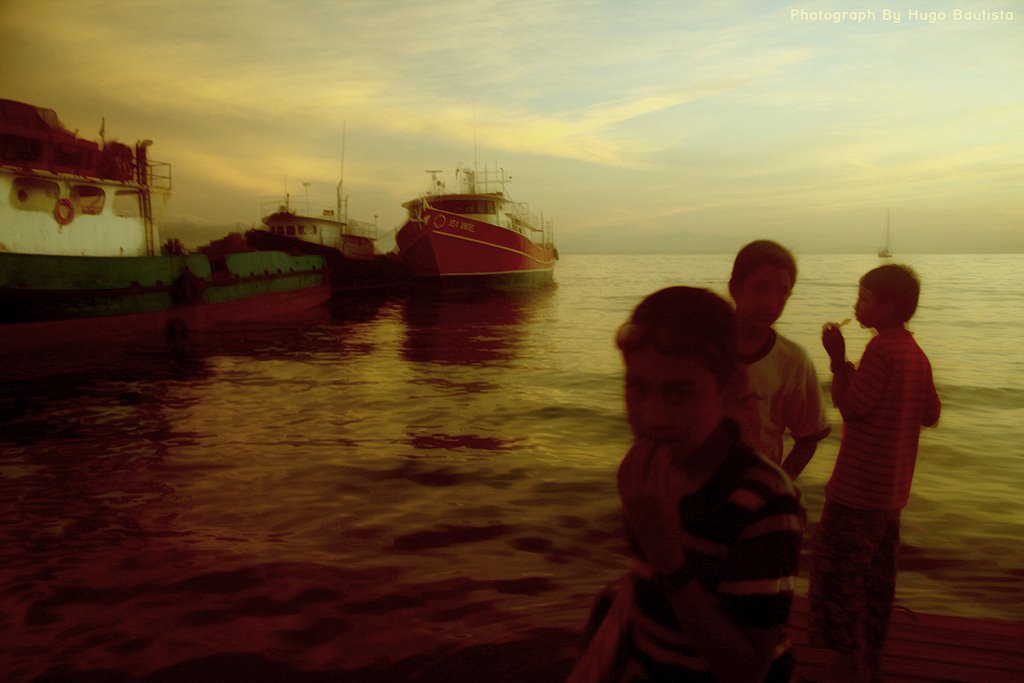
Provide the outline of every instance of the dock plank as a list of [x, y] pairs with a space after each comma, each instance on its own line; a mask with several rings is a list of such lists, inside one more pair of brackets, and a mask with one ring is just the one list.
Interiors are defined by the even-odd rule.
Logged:
[[[883, 655], [883, 681], [897, 683], [910, 682], [921, 683], [996, 683], [1024, 681], [1024, 624], [1018, 623], [929, 614], [917, 614], [901, 608], [893, 611], [889, 635]], [[808, 604], [806, 598], [800, 597], [795, 601], [790, 622], [791, 636], [796, 647], [798, 680], [823, 680], [827, 663], [827, 653], [810, 645], [808, 630]]]

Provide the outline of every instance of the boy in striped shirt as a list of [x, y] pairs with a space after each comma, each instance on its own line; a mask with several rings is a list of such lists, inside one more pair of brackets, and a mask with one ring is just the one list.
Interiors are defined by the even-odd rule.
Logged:
[[845, 341], [838, 325], [830, 324], [823, 329], [822, 342], [830, 358], [833, 375], [832, 397], [844, 420], [842, 439], [833, 474], [825, 490], [825, 503], [814, 539], [810, 581], [811, 633], [814, 643], [831, 650], [838, 681], [880, 680], [881, 657], [895, 591], [900, 512], [907, 502], [916, 462], [920, 429], [937, 423], [941, 409], [928, 359], [905, 326], [917, 308], [920, 286], [917, 275], [908, 267], [892, 264], [877, 267], [862, 277], [854, 314], [861, 325], [878, 331], [868, 344], [857, 368], [845, 358]]
[[[725, 410], [744, 378], [736, 350], [734, 313], [726, 301], [709, 290], [672, 286], [649, 295], [620, 329], [616, 340], [625, 362], [625, 399], [635, 442], [619, 466], [618, 484], [627, 536], [638, 564], [615, 602], [627, 605], [621, 621], [629, 624], [628, 633], [611, 643], [624, 646], [611, 671], [586, 672], [580, 665], [569, 681], [788, 681], [794, 666], [786, 630], [806, 515], [796, 488], [779, 467], [754, 452], [742, 439], [739, 428]], [[614, 605], [603, 626], [624, 611]]]

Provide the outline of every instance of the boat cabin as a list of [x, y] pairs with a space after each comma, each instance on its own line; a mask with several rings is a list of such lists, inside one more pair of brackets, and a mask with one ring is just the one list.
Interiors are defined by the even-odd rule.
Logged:
[[134, 150], [123, 143], [105, 141], [101, 144], [80, 138], [65, 128], [53, 110], [0, 98], [0, 250], [17, 253], [95, 256], [139, 256], [156, 254], [158, 241], [157, 230], [153, 223], [154, 199], [163, 202], [169, 196], [171, 181], [169, 164], [147, 160], [148, 141], [138, 143]]

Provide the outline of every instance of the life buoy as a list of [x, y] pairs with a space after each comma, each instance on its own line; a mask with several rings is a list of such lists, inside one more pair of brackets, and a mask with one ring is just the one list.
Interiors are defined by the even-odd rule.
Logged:
[[57, 201], [54, 210], [54, 216], [57, 222], [62, 226], [70, 223], [74, 217], [74, 205], [68, 198], [62, 198]]

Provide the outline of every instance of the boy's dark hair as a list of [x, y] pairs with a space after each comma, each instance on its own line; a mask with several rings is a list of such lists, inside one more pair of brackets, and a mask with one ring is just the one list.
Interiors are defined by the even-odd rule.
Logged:
[[619, 329], [615, 342], [624, 355], [650, 346], [667, 355], [695, 358], [715, 376], [720, 385], [725, 385], [739, 369], [733, 308], [723, 299], [709, 290], [694, 287], [674, 286], [657, 291], [644, 299], [634, 310], [629, 321]]
[[913, 316], [917, 308], [920, 290], [920, 280], [914, 270], [908, 266], [893, 264], [888, 264], [877, 267], [865, 274], [860, 281], [860, 285], [871, 292], [879, 301], [893, 304], [893, 313], [897, 320], [905, 323]]
[[745, 279], [755, 271], [765, 266], [775, 266], [785, 269], [791, 274], [794, 285], [797, 278], [797, 268], [795, 259], [790, 251], [776, 242], [769, 240], [756, 240], [743, 247], [736, 255], [729, 284], [729, 293], [734, 293], [742, 284]]

